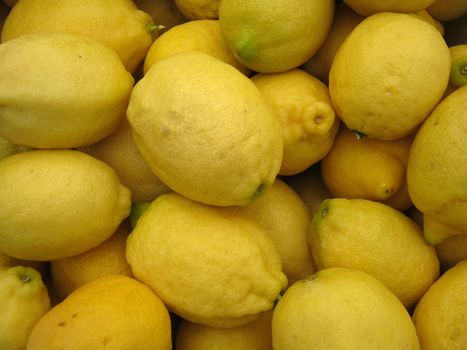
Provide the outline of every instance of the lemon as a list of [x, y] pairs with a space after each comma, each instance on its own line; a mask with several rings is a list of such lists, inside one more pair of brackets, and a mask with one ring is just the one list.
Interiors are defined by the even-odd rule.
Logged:
[[416, 16], [421, 19], [432, 25], [439, 31], [443, 37], [445, 33], [444, 29], [444, 25], [439, 21], [435, 19], [425, 10], [422, 10], [414, 12], [409, 14]]
[[454, 266], [461, 261], [467, 259], [467, 234], [463, 234], [461, 235], [456, 235], [449, 237], [439, 244], [435, 246], [437, 252], [441, 267], [442, 271], [445, 271]]
[[435, 284], [433, 284], [420, 301], [415, 310], [413, 315], [413, 319], [421, 345], [422, 350], [464, 350], [467, 346], [467, 318], [466, 314], [467, 300], [467, 260], [463, 260], [443, 274]]
[[149, 14], [155, 23], [159, 26], [158, 31], [160, 33], [165, 31], [179, 24], [186, 22], [186, 20], [182, 14], [177, 7], [173, 0], [134, 0], [134, 2], [138, 8], [145, 12]]
[[205, 53], [233, 66], [246, 75], [250, 73], [249, 69], [245, 67], [237, 61], [230, 50], [227, 46], [221, 32], [218, 20], [193, 20], [174, 27], [158, 37], [150, 48], [146, 56], [144, 63], [144, 70], [146, 73], [154, 63], [174, 54], [179, 52], [194, 51], [199, 51]]
[[132, 0], [50, 0], [45, 2], [41, 0], [21, 0], [11, 11], [4, 25], [0, 41], [5, 42], [26, 34], [45, 32], [63, 32], [83, 35], [100, 42], [113, 49], [118, 55], [128, 71], [133, 72], [143, 59], [153, 40], [150, 31], [154, 26], [152, 18], [146, 13], [138, 9]]
[[433, 17], [441, 21], [451, 21], [458, 18], [462, 17], [463, 15], [467, 13], [467, 2], [464, 0], [436, 0], [433, 4], [428, 7], [427, 10]]
[[266, 191], [264, 195], [254, 202], [242, 208], [245, 214], [260, 224], [265, 230], [277, 246], [282, 262], [282, 269], [288, 279], [289, 285], [300, 279], [307, 277], [314, 272], [314, 268], [310, 250], [307, 241], [307, 235], [311, 218], [308, 209], [302, 200], [291, 187], [279, 179], [276, 179], [275, 183]]
[[185, 17], [191, 20], [206, 19], [217, 19], [219, 15], [219, 7], [222, 0], [175, 0], [175, 4]]
[[331, 349], [388, 350], [402, 349], [409, 350], [420, 350], [414, 326], [408, 313], [396, 297], [378, 281], [369, 275], [361, 271], [344, 268], [328, 268], [320, 271], [311, 277], [297, 282], [288, 289], [277, 305], [273, 314], [272, 327], [273, 349], [278, 350], [327, 350]]
[[456, 45], [449, 48], [451, 55], [451, 59], [452, 59], [451, 63], [450, 82], [456, 88], [467, 84], [467, 43], [462, 45]]
[[0, 349], [11, 350], [25, 350], [27, 340], [34, 326], [39, 320], [50, 308], [50, 302], [46, 287], [42, 281], [40, 273], [33, 268], [20, 266], [6, 268], [2, 266], [0, 269], [0, 308], [2, 312], [0, 319]]
[[162, 195], [155, 200], [140, 218], [127, 240], [126, 256], [135, 277], [152, 288], [161, 298], [169, 309], [186, 320], [215, 327], [234, 327], [253, 321], [261, 312], [270, 310], [281, 289], [286, 286], [287, 280], [281, 269], [281, 260], [275, 244], [260, 225], [248, 218], [235, 207], [216, 207], [189, 200], [176, 193]]
[[125, 117], [119, 128], [113, 134], [101, 141], [87, 147], [80, 148], [80, 150], [108, 164], [114, 169], [123, 185], [130, 189], [132, 196], [132, 201], [136, 202], [152, 200], [161, 194], [171, 191], [153, 172], [146, 163], [142, 157], [133, 139], [131, 127]]
[[132, 277], [131, 268], [126, 261], [125, 252], [126, 240], [130, 230], [125, 225], [121, 225], [111, 237], [96, 247], [86, 251], [83, 253], [66, 258], [51, 261], [50, 265], [54, 286], [59, 297], [63, 299], [76, 289], [92, 281], [105, 276], [116, 274]]
[[280, 121], [284, 146], [280, 175], [293, 175], [303, 171], [323, 158], [331, 148], [339, 127], [339, 120], [335, 115], [326, 85], [303, 70], [294, 69], [286, 72], [276, 73], [262, 73], [255, 75], [252, 79]]
[[412, 307], [439, 276], [439, 262], [434, 248], [429, 245], [424, 241], [421, 229], [404, 214], [382, 203], [361, 199], [353, 199], [336, 198], [323, 201], [319, 209], [315, 212], [310, 229], [309, 239], [314, 262], [317, 270], [334, 267], [346, 267], [361, 270], [373, 276], [381, 282], [398, 297], [402, 304], [408, 308]]
[[271, 325], [272, 311], [261, 314], [256, 320], [242, 326], [230, 328], [221, 328], [192, 323], [188, 321], [183, 320], [177, 333], [176, 346], [176, 350], [211, 350], [215, 349], [230, 350], [271, 350], [272, 346]]
[[133, 349], [164, 350], [171, 350], [171, 333], [170, 318], [166, 308], [158, 296], [151, 291], [148, 287], [137, 281], [126, 276], [113, 275], [100, 278], [77, 289], [62, 302], [54, 307], [40, 319], [33, 329], [27, 344], [27, 350], [62, 349], [72, 350], [91, 349], [95, 350], [108, 349], [122, 350]]
[[24, 35], [0, 45], [0, 106], [0, 136], [13, 144], [23, 145], [39, 148], [72, 148], [97, 142], [115, 131], [124, 116], [133, 83], [133, 79], [123, 66], [117, 55], [109, 48], [97, 42], [82, 36], [60, 33]]
[[467, 234], [467, 218], [465, 214], [467, 209], [467, 155], [464, 151], [467, 146], [467, 131], [464, 126], [467, 122], [467, 86], [463, 86], [454, 91], [441, 102], [437, 106], [423, 124], [417, 133], [410, 151], [407, 170], [408, 192], [415, 206], [423, 213], [424, 221], [424, 233], [427, 240], [432, 244], [440, 243], [446, 237], [453, 234]]
[[312, 216], [323, 200], [327, 199], [332, 197], [321, 176], [321, 164], [317, 163], [303, 172], [292, 176], [284, 177], [284, 179], [289, 186], [299, 195], [307, 207]]
[[425, 9], [429, 6], [433, 4], [436, 0], [412, 0], [408, 1], [394, 0], [380, 0], [376, 1], [372, 0], [344, 0], [345, 3], [355, 11], [361, 15], [366, 17], [379, 12], [403, 12], [401, 13], [413, 12]]
[[81, 152], [70, 150], [38, 150], [15, 154], [0, 161], [0, 251], [16, 258], [41, 261], [52, 260], [79, 254], [100, 244], [114, 233], [122, 220], [127, 217], [130, 211], [130, 191], [120, 183], [116, 174], [108, 165]]
[[450, 56], [448, 48], [438, 30], [423, 20], [409, 14], [389, 13], [379, 13], [365, 19], [352, 31], [338, 51], [331, 66], [329, 85], [330, 94], [337, 113], [349, 129], [371, 137], [386, 140], [393, 140], [410, 134], [428, 115], [442, 97], [449, 79], [450, 63]]
[[219, 18], [222, 32], [229, 47], [241, 63], [255, 71], [265, 73], [281, 72], [297, 67], [302, 64], [315, 54], [324, 41], [331, 25], [334, 13], [334, 0], [290, 0], [285, 2], [281, 0], [264, 1], [260, 0], [222, 0], [219, 10]]
[[334, 57], [337, 51], [347, 37], [351, 32], [364, 18], [355, 12], [342, 2], [337, 4], [336, 3], [334, 18], [328, 34], [325, 40], [316, 53], [307, 61], [303, 64], [302, 69], [315, 76], [325, 83], [328, 83], [329, 74]]
[[281, 165], [283, 148], [280, 124], [255, 85], [235, 68], [208, 55], [198, 52], [182, 52], [155, 63], [141, 81], [137, 83], [131, 95], [127, 115], [133, 130], [134, 139], [144, 159], [159, 178], [172, 189], [193, 200], [215, 205], [246, 205], [259, 196], [273, 183]]
[[399, 139], [389, 141], [365, 138], [360, 138], [344, 126], [342, 126], [331, 150], [321, 161], [321, 169], [324, 182], [334, 197], [355, 198], [367, 199], [382, 202], [399, 210], [407, 210], [412, 204], [408, 194], [406, 179], [406, 168], [410, 149], [414, 135], [412, 134]]

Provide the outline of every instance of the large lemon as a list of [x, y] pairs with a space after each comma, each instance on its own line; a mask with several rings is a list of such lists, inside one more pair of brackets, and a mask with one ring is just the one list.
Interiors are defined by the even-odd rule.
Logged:
[[270, 310], [281, 289], [286, 286], [287, 280], [281, 269], [281, 260], [275, 244], [261, 226], [247, 217], [235, 207], [216, 207], [189, 200], [175, 193], [161, 195], [154, 201], [139, 219], [127, 241], [126, 256], [135, 277], [152, 288], [161, 298], [170, 310], [187, 320], [215, 327], [233, 327], [248, 323], [258, 317], [261, 312]]
[[419, 130], [414, 140], [409, 156], [407, 175], [409, 194], [415, 206], [424, 214], [424, 230], [425, 236], [430, 243], [435, 244], [439, 243], [446, 237], [453, 234], [467, 234], [467, 154], [465, 150], [467, 146], [467, 130], [465, 126], [467, 122], [467, 84], [454, 91], [437, 106]]
[[14, 144], [30, 146], [36, 148], [72, 148], [91, 144], [100, 140], [114, 132], [124, 116], [133, 84], [133, 78], [125, 69], [115, 52], [106, 46], [91, 39], [73, 34], [55, 33], [42, 33], [23, 36], [0, 45], [0, 132], [0, 136]]
[[366, 273], [356, 270], [344, 268], [328, 268], [320, 271], [316, 274], [308, 278], [297, 282], [288, 289], [275, 308], [273, 315], [272, 328], [273, 350], [328, 350], [332, 349], [361, 350], [402, 350], [420, 350], [414, 326], [408, 313], [396, 297], [382, 284]]
[[171, 323], [168, 311], [158, 296], [152, 292], [150, 288], [130, 277], [118, 275], [113, 275], [100, 278], [83, 286], [72, 293], [61, 303], [55, 306], [40, 319], [33, 329], [27, 343], [27, 350], [61, 349], [74, 350], [103, 350], [107, 349], [118, 350], [138, 349], [153, 350], [172, 350], [171, 337]]
[[331, 67], [329, 83], [330, 94], [337, 113], [349, 129], [370, 137], [388, 140], [399, 138], [409, 134], [425, 119], [442, 97], [448, 83], [451, 59], [447, 45], [438, 30], [417, 16], [395, 13], [379, 13], [367, 18], [357, 25], [338, 50]]
[[12, 9], [5, 23], [1, 36], [1, 41], [4, 42], [26, 34], [45, 32], [62, 32], [83, 35], [98, 41], [115, 50], [128, 71], [133, 72], [144, 57], [152, 42], [151, 28], [155, 27], [152, 18], [146, 13], [138, 9], [132, 0], [22, 0]]
[[271, 0], [267, 1], [261, 0], [222, 0], [219, 10], [219, 18], [222, 32], [229, 47], [241, 63], [255, 71], [264, 73], [279, 72], [295, 68], [307, 61], [319, 48], [325, 39], [332, 22], [334, 11], [334, 0]]
[[79, 254], [100, 244], [114, 233], [123, 219], [127, 217], [130, 211], [130, 191], [120, 183], [116, 174], [108, 165], [81, 152], [70, 150], [38, 150], [15, 154], [6, 158], [0, 162], [0, 251], [17, 258], [28, 260], [51, 260]]
[[137, 146], [150, 167], [163, 182], [174, 190], [193, 200], [215, 205], [242, 205], [250, 203], [273, 183], [281, 165], [283, 148], [280, 124], [277, 118], [267, 105], [258, 89], [248, 78], [230, 65], [200, 52], [182, 52], [155, 63], [141, 80], [136, 85], [132, 93], [127, 114]]

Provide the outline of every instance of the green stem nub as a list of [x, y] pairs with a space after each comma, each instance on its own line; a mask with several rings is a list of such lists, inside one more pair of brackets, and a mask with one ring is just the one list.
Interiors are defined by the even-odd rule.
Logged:
[[352, 130], [352, 131], [355, 135], [358, 140], [365, 138], [367, 135], [363, 133], [356, 130]]
[[456, 87], [460, 87], [467, 84], [467, 55], [465, 56], [458, 57], [452, 61], [451, 66], [450, 79], [450, 83]]
[[153, 23], [149, 23], [151, 24], [148, 24], [146, 28], [147, 28], [148, 33], [152, 35], [165, 28], [165, 26], [161, 25], [157, 25]]

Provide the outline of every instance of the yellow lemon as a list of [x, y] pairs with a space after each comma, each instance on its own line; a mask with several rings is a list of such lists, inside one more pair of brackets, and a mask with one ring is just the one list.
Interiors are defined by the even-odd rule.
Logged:
[[302, 200], [294, 191], [294, 190], [281, 180], [276, 179], [275, 183], [264, 193], [264, 195], [251, 204], [241, 207], [245, 214], [260, 224], [265, 230], [277, 246], [282, 262], [282, 269], [288, 279], [289, 285], [300, 279], [307, 277], [314, 272], [314, 268], [310, 250], [307, 241], [307, 236], [311, 218], [308, 209]]
[[347, 37], [351, 32], [365, 17], [359, 15], [342, 2], [337, 4], [336, 5], [335, 12], [332, 24], [328, 34], [325, 40], [316, 53], [307, 61], [303, 64], [302, 69], [315, 76], [325, 83], [328, 83], [329, 74], [334, 57], [337, 51]]
[[425, 292], [439, 276], [439, 262], [434, 248], [429, 245], [424, 241], [421, 229], [404, 214], [382, 203], [361, 199], [353, 199], [335, 198], [326, 200], [315, 213], [312, 221], [309, 238], [313, 259], [318, 270], [333, 267], [346, 267], [361, 270], [375, 277], [397, 296], [403, 305], [409, 308], [415, 305]]
[[125, 117], [118, 130], [103, 140], [87, 147], [80, 148], [80, 150], [108, 164], [114, 169], [123, 185], [129, 188], [132, 194], [132, 201], [136, 202], [152, 200], [161, 194], [171, 191], [154, 173], [149, 167], [142, 157], [133, 139], [131, 127]]
[[329, 89], [337, 113], [349, 129], [371, 137], [386, 140], [396, 139], [412, 133], [423, 121], [442, 97], [449, 79], [450, 63], [449, 49], [439, 31], [425, 21], [409, 14], [389, 13], [380, 13], [364, 19], [351, 33], [339, 49], [334, 59], [330, 72]]
[[415, 206], [424, 214], [424, 233], [427, 240], [433, 244], [437, 244], [451, 234], [467, 234], [467, 218], [465, 214], [467, 209], [467, 155], [465, 151], [467, 144], [467, 131], [464, 126], [467, 122], [467, 86], [463, 86], [454, 91], [441, 102], [437, 106], [418, 131], [416, 135], [410, 151], [407, 170], [408, 192]]
[[257, 72], [269, 73], [285, 71], [297, 67], [302, 64], [315, 54], [324, 41], [332, 22], [334, 11], [334, 0], [289, 0], [285, 2], [281, 0], [264, 1], [260, 0], [222, 0], [219, 10], [219, 18], [222, 32], [229, 47], [242, 64]]
[[179, 52], [194, 51], [199, 51], [205, 53], [233, 66], [248, 76], [250, 70], [238, 62], [226, 44], [221, 32], [218, 20], [193, 20], [174, 27], [158, 37], [150, 48], [146, 56], [144, 63], [144, 70], [146, 73], [154, 63]]
[[406, 168], [413, 135], [390, 141], [365, 138], [360, 138], [345, 127], [341, 127], [340, 131], [335, 140], [333, 147], [321, 162], [321, 171], [324, 182], [334, 197], [355, 198], [367, 199], [382, 202], [399, 210], [407, 210], [412, 204], [408, 194], [406, 179]]
[[[1, 36], [1, 41], [5, 42], [20, 36], [27, 34], [45, 32], [63, 32], [83, 35], [100, 42], [113, 49], [118, 55], [128, 71], [133, 72], [144, 57], [152, 42], [151, 29], [155, 27], [152, 18], [146, 13], [138, 9], [132, 0], [50, 0], [46, 1], [40, 0], [21, 0], [11, 11], [5, 23]], [[105, 64], [99, 64], [100, 68], [104, 68]], [[93, 81], [97, 81], [96, 77]]]
[[436, 0], [433, 4], [428, 7], [427, 10], [433, 17], [441, 21], [451, 21], [458, 18], [462, 17], [463, 15], [467, 13], [467, 2], [464, 0]]
[[421, 350], [464, 350], [467, 346], [467, 317], [466, 313], [467, 301], [467, 260], [463, 260], [443, 274], [431, 287], [419, 302], [413, 314], [413, 319], [421, 345]]
[[153, 20], [159, 27], [159, 32], [163, 32], [179, 24], [186, 22], [186, 20], [182, 14], [177, 7], [173, 0], [134, 0], [134, 2], [138, 8], [145, 12], [149, 14]]
[[14, 144], [23, 145], [39, 148], [72, 148], [91, 144], [100, 140], [114, 132], [124, 116], [133, 84], [133, 79], [123, 66], [117, 55], [109, 48], [97, 42], [82, 36], [60, 33], [24, 35], [0, 45], [0, 106], [0, 136]]
[[158, 296], [151, 291], [147, 286], [127, 276], [113, 275], [100, 278], [77, 289], [62, 302], [54, 307], [42, 317], [33, 329], [27, 343], [27, 350], [61, 349], [74, 350], [90, 349], [97, 350], [110, 349], [121, 350], [136, 349], [159, 350], [172, 350], [171, 337], [171, 323], [168, 311]]
[[288, 289], [277, 305], [273, 313], [272, 328], [273, 350], [327, 350], [331, 349], [388, 350], [402, 349], [409, 350], [420, 350], [414, 326], [408, 313], [396, 297], [381, 283], [369, 275], [361, 271], [344, 268], [328, 268], [320, 271], [311, 277], [297, 282]]
[[281, 258], [274, 243], [262, 227], [234, 207], [216, 207], [189, 200], [175, 193], [162, 195], [155, 200], [140, 218], [127, 240], [126, 256], [135, 277], [152, 288], [161, 298], [170, 310], [187, 320], [215, 327], [233, 327], [248, 323], [258, 317], [261, 312], [270, 310], [279, 293], [287, 284], [287, 280], [281, 269]]
[[246, 205], [272, 185], [281, 165], [283, 148], [280, 124], [255, 85], [235, 68], [208, 55], [198, 52], [183, 52], [171, 56], [156, 63], [136, 85], [132, 92], [127, 115], [133, 131], [134, 139], [144, 159], [159, 178], [172, 189], [193, 200], [215, 205]]
[[433, 4], [436, 0], [412, 0], [408, 1], [400, 0], [380, 0], [376, 1], [372, 0], [344, 0], [344, 2], [356, 12], [363, 16], [369, 16], [376, 13], [381, 12], [399, 12], [404, 13], [409, 12], [413, 12], [425, 9], [429, 6]]
[[81, 152], [70, 150], [38, 150], [15, 154], [0, 161], [0, 251], [16, 258], [41, 261], [57, 259], [78, 254], [97, 246], [113, 234], [123, 219], [127, 217], [130, 211], [130, 191], [120, 183], [116, 174], [108, 165]]
[[272, 350], [271, 322], [272, 316], [272, 311], [261, 314], [256, 320], [242, 326], [230, 328], [221, 328], [192, 323], [188, 321], [183, 320], [177, 333], [176, 346], [176, 350], [211, 350], [215, 349], [230, 350]]
[[130, 230], [126, 225], [121, 225], [111, 237], [96, 247], [86, 251], [83, 253], [66, 258], [55, 260], [50, 262], [51, 273], [56, 291], [59, 297], [63, 299], [76, 289], [92, 281], [105, 276], [116, 274], [128, 276], [132, 276], [130, 267], [126, 261], [125, 252], [126, 240]]
[[0, 348], [7, 350], [24, 350], [26, 346], [27, 340], [34, 326], [39, 320], [50, 308], [50, 302], [47, 290], [42, 280], [39, 272], [32, 268], [20, 266], [6, 268], [2, 266], [0, 269], [0, 307], [1, 311], [0, 324]]
[[443, 272], [454, 266], [461, 261], [467, 259], [467, 234], [461, 234], [446, 238], [443, 242], [435, 246], [439, 259], [442, 270]]
[[422, 10], [414, 12], [409, 14], [416, 16], [421, 19], [434, 26], [440, 33], [443, 37], [445, 33], [443, 24], [439, 21], [435, 19], [429, 14], [427, 10]]
[[449, 47], [450, 52], [451, 56], [451, 64], [450, 83], [456, 88], [467, 84], [467, 43], [462, 45], [457, 45]]
[[320, 163], [317, 163], [303, 172], [292, 176], [284, 177], [284, 179], [288, 185], [290, 185], [301, 198], [309, 209], [309, 212], [312, 216], [323, 200], [327, 199], [332, 197], [321, 176]]
[[217, 19], [219, 16], [219, 7], [222, 0], [175, 0], [175, 4], [185, 17], [191, 20], [206, 19]]
[[280, 121], [284, 146], [280, 175], [293, 175], [303, 171], [323, 158], [331, 148], [339, 127], [339, 120], [335, 115], [326, 85], [303, 70], [294, 69], [286, 72], [255, 75], [252, 79]]

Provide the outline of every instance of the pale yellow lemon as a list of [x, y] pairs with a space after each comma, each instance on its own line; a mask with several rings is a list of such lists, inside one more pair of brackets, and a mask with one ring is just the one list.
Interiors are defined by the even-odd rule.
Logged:
[[408, 161], [407, 176], [409, 194], [415, 206], [424, 214], [424, 233], [427, 240], [433, 244], [437, 244], [450, 235], [467, 233], [467, 218], [465, 214], [467, 209], [467, 155], [465, 151], [467, 144], [465, 125], [467, 121], [467, 86], [463, 86], [454, 91], [439, 103], [418, 131], [411, 148]]
[[160, 26], [158, 32], [161, 33], [179, 24], [186, 22], [186, 20], [177, 7], [173, 0], [134, 0], [134, 2], [140, 10], [144, 11], [150, 15], [156, 25]]
[[13, 144], [29, 146], [36, 148], [72, 148], [91, 144], [100, 140], [114, 132], [124, 116], [133, 84], [133, 78], [125, 69], [118, 56], [110, 48], [87, 37], [64, 33], [42, 33], [21, 36], [0, 45], [0, 106], [0, 136]]
[[419, 302], [413, 314], [413, 319], [421, 345], [421, 350], [464, 350], [467, 346], [467, 316], [466, 312], [467, 304], [467, 260], [463, 260], [443, 274], [430, 288]]
[[332, 198], [324, 201], [314, 215], [309, 234], [309, 240], [315, 266], [318, 270], [333, 267], [346, 267], [361, 270], [373, 276], [381, 282], [398, 297], [402, 304], [408, 308], [413, 307], [439, 275], [439, 263], [435, 249], [425, 242], [420, 228], [404, 214], [382, 203], [361, 199]]
[[147, 53], [144, 63], [144, 70], [146, 73], [154, 63], [160, 60], [179, 52], [194, 51], [199, 51], [205, 53], [233, 66], [246, 75], [250, 74], [250, 70], [238, 62], [226, 44], [221, 32], [218, 20], [193, 20], [188, 22], [175, 26], [157, 38]]
[[20, 259], [46, 261], [75, 255], [97, 246], [113, 234], [123, 219], [127, 217], [130, 211], [130, 191], [122, 185], [114, 171], [106, 164], [81, 152], [70, 150], [39, 150], [15, 154], [0, 161], [0, 250], [10, 256]]
[[412, 0], [408, 1], [404, 0], [377, 0], [379, 1], [371, 0], [344, 0], [345, 3], [355, 11], [363, 16], [369, 16], [376, 13], [383, 12], [400, 12], [402, 13], [413, 12], [425, 9], [429, 6], [433, 4], [436, 0]]
[[255, 320], [242, 326], [229, 328], [221, 328], [192, 323], [183, 319], [177, 332], [176, 345], [176, 350], [211, 350], [215, 349], [230, 350], [272, 350], [271, 322], [272, 316], [272, 310], [262, 314]]
[[264, 195], [249, 205], [242, 207], [243, 212], [262, 226], [277, 246], [282, 262], [282, 269], [286, 276], [290, 285], [299, 279], [307, 277], [314, 272], [314, 268], [310, 249], [307, 243], [307, 236], [311, 218], [308, 209], [302, 200], [293, 189], [280, 179], [276, 179], [275, 183], [264, 193]]
[[323, 82], [328, 83], [329, 74], [334, 57], [338, 49], [351, 32], [365, 17], [359, 15], [351, 9], [343, 2], [336, 4], [334, 16], [332, 24], [328, 34], [325, 40], [316, 53], [307, 61], [302, 65], [302, 69], [317, 77]]
[[451, 21], [458, 18], [462, 17], [463, 15], [467, 13], [467, 2], [464, 0], [436, 0], [433, 4], [428, 7], [427, 10], [433, 17], [443, 22], [447, 21]]
[[176, 5], [183, 15], [190, 20], [207, 19], [217, 19], [219, 16], [219, 7], [222, 0], [174, 0]]
[[100, 42], [113, 49], [118, 55], [128, 71], [133, 72], [144, 57], [152, 42], [151, 29], [155, 27], [152, 18], [146, 13], [138, 9], [132, 0], [21, 0], [11, 11], [5, 23], [1, 36], [1, 41], [5, 42], [20, 36], [27, 34], [45, 32], [63, 32], [83, 35]]
[[255, 85], [234, 67], [203, 53], [194, 51], [178, 53], [155, 63], [148, 72], [136, 85], [132, 92], [127, 114], [136, 144], [149, 166], [166, 185], [190, 199], [213, 205], [246, 205], [256, 198], [273, 183], [281, 165], [283, 149], [280, 123]]
[[27, 343], [27, 350], [61, 349], [74, 350], [90, 349], [97, 350], [109, 349], [120, 350], [136, 349], [159, 350], [172, 350], [171, 337], [171, 323], [168, 311], [158, 296], [152, 292], [150, 288], [130, 277], [119, 275], [113, 275], [100, 278], [77, 289], [62, 302], [54, 307], [42, 317], [33, 329]]
[[264, 1], [260, 0], [222, 0], [219, 10], [219, 18], [222, 32], [229, 47], [242, 64], [257, 72], [268, 73], [285, 71], [297, 67], [302, 64], [315, 54], [324, 41], [332, 23], [335, 2], [331, 0], [289, 0], [285, 2], [281, 0]]
[[402, 349], [409, 350], [416, 350], [420, 349], [414, 326], [407, 311], [395, 296], [381, 283], [366, 273], [356, 270], [344, 268], [331, 268], [325, 269], [306, 279], [298, 281], [287, 290], [277, 305], [273, 313], [272, 328], [273, 350], [327, 350], [331, 349], [388, 350]]
[[303, 171], [323, 158], [331, 148], [339, 127], [339, 120], [336, 116], [329, 95], [327, 86], [316, 78], [304, 71], [297, 68], [286, 72], [276, 73], [264, 73], [255, 75], [252, 79], [279, 120], [282, 128], [282, 135], [284, 146], [280, 175], [293, 175]]
[[126, 240], [130, 230], [126, 225], [122, 224], [111, 237], [96, 247], [86, 251], [83, 253], [66, 258], [54, 260], [50, 262], [51, 273], [56, 291], [59, 297], [63, 299], [76, 289], [92, 281], [105, 276], [116, 274], [132, 277], [131, 269], [125, 258], [125, 252]]
[[417, 16], [421, 19], [434, 26], [440, 33], [440, 34], [444, 36], [445, 32], [444, 30], [444, 26], [441, 22], [434, 18], [429, 14], [427, 10], [421, 10], [408, 14], [411, 14], [415, 16]]
[[319, 162], [301, 173], [292, 176], [284, 177], [284, 179], [288, 185], [290, 185], [301, 198], [309, 209], [309, 212], [312, 216], [323, 200], [333, 197], [326, 186], [321, 175], [321, 167]]
[[216, 207], [189, 200], [176, 193], [160, 195], [142, 215], [127, 240], [126, 256], [135, 277], [152, 288], [161, 298], [170, 310], [186, 320], [215, 327], [234, 327], [253, 321], [261, 312], [271, 310], [273, 303], [287, 283], [287, 279], [281, 270], [281, 259], [275, 244], [262, 227], [235, 207]]
[[321, 171], [324, 182], [334, 197], [357, 198], [367, 199], [382, 202], [399, 210], [407, 210], [412, 204], [407, 190], [406, 175], [406, 169], [410, 147], [414, 136], [410, 135], [396, 140], [388, 141], [365, 138], [361, 138], [344, 126], [342, 126], [329, 153], [321, 160]]
[[2, 266], [0, 269], [0, 307], [1, 311], [0, 324], [0, 348], [7, 350], [24, 350], [26, 346], [27, 340], [34, 326], [39, 320], [50, 308], [50, 301], [47, 290], [42, 280], [39, 272], [32, 268], [20, 266], [6, 268]]
[[150, 201], [162, 194], [171, 191], [154, 173], [149, 167], [142, 157], [133, 139], [131, 127], [125, 117], [119, 128], [110, 136], [99, 142], [84, 148], [80, 148], [80, 150], [108, 164], [114, 169], [123, 185], [129, 188], [131, 192], [133, 202]]
[[450, 63], [449, 49], [439, 31], [425, 21], [409, 14], [391, 13], [378, 13], [367, 18], [357, 25], [339, 49], [335, 57], [330, 71], [329, 90], [336, 112], [349, 129], [371, 137], [386, 140], [392, 140], [411, 134], [423, 121], [442, 97], [449, 79]]

